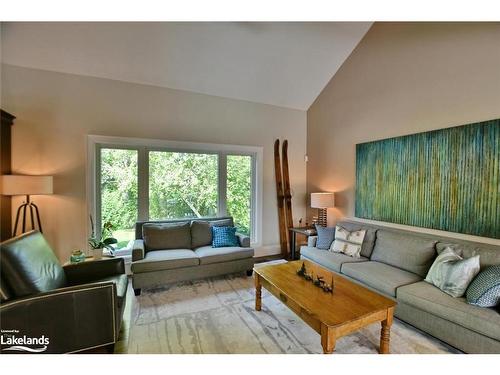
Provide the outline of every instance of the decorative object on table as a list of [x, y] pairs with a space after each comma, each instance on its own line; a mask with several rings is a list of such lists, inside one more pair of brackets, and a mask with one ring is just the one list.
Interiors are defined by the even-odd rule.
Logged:
[[77, 263], [84, 262], [86, 258], [86, 256], [84, 252], [80, 250], [76, 250], [72, 252], [70, 258], [70, 263]]
[[236, 227], [226, 226], [211, 226], [212, 234], [212, 248], [229, 247], [238, 247], [239, 245], [238, 239], [236, 235]]
[[292, 197], [289, 177], [288, 158], [288, 141], [284, 140], [282, 147], [282, 154], [280, 158], [279, 139], [276, 139], [274, 145], [274, 152], [275, 174], [278, 209], [279, 232], [281, 253], [284, 259], [288, 257], [288, 243], [287, 228], [293, 227], [293, 218], [291, 200]]
[[468, 303], [480, 307], [491, 307], [500, 306], [500, 265], [495, 265], [487, 267], [478, 274], [469, 285], [466, 292], [466, 298]]
[[91, 226], [91, 235], [88, 239], [88, 243], [93, 250], [93, 257], [97, 260], [102, 258], [104, 248], [108, 249], [112, 256], [114, 252], [114, 249], [112, 245], [118, 242], [116, 238], [112, 237], [112, 231], [114, 228], [113, 224], [109, 221], [104, 223], [103, 227], [99, 234], [96, 233], [94, 224], [92, 216], [90, 216]]
[[318, 223], [320, 226], [327, 227], [327, 209], [334, 207], [334, 193], [330, 192], [321, 192], [317, 193], [311, 193], [311, 208], [318, 208]]
[[38, 229], [41, 232], [43, 232], [41, 223], [39, 210], [37, 205], [31, 201], [30, 196], [33, 195], [48, 195], [53, 193], [53, 176], [38, 176], [16, 175], [3, 175], [1, 178], [1, 194], [10, 196], [19, 195], [26, 195], [26, 200], [17, 209], [15, 222], [13, 232], [13, 236], [17, 236], [17, 230], [21, 220], [22, 224], [22, 229], [21, 233], [27, 232], [27, 211], [29, 210], [31, 229], [34, 230]]
[[333, 293], [334, 287], [334, 279], [332, 274], [332, 277], [331, 284], [326, 284], [325, 280], [324, 282], [324, 277], [322, 276], [317, 275], [315, 280], [314, 278], [314, 274], [312, 270], [310, 274], [307, 273], [307, 270], [304, 262], [302, 262], [302, 265], [300, 269], [295, 272], [298, 276], [302, 277], [307, 281], [312, 281], [313, 285], [320, 287], [324, 291], [329, 293]]
[[318, 225], [316, 225], [317, 239], [316, 246], [318, 249], [325, 250], [329, 250], [331, 245], [334, 240], [335, 236], [335, 227], [325, 227]]
[[355, 258], [360, 258], [361, 249], [366, 234], [366, 230], [361, 230], [349, 231], [342, 227], [337, 224], [335, 232], [335, 239], [332, 243], [329, 250], [338, 253], [342, 253], [348, 256]]
[[296, 238], [297, 234], [303, 235], [306, 237], [313, 236], [311, 235], [316, 235], [316, 230], [313, 228], [301, 227], [298, 227], [294, 228], [289, 228], [290, 246], [290, 258], [291, 260], [295, 260], [297, 256], [296, 248], [296, 244], [297, 240]]
[[492, 209], [498, 202], [500, 191], [499, 175], [500, 155], [499, 149], [500, 139], [500, 119], [487, 121], [366, 143], [356, 145], [356, 183], [355, 212], [356, 217], [493, 238], [500, 238], [500, 217], [498, 210]]
[[437, 257], [429, 270], [425, 280], [455, 298], [462, 297], [466, 291], [470, 283], [479, 272], [480, 268], [480, 256], [477, 255], [470, 258], [464, 259], [451, 248], [447, 247]]

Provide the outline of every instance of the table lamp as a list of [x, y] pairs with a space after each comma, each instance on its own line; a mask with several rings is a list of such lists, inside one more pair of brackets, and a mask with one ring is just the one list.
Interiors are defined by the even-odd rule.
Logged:
[[14, 228], [13, 232], [13, 236], [16, 236], [19, 223], [22, 214], [22, 233], [26, 232], [26, 218], [28, 208], [31, 224], [31, 229], [37, 229], [42, 232], [39, 210], [37, 206], [30, 199], [30, 195], [44, 195], [53, 193], [53, 176], [38, 176], [16, 175], [2, 175], [0, 181], [0, 191], [2, 195], [7, 195], [11, 196], [20, 195], [26, 195], [26, 201], [21, 204], [17, 210]]
[[321, 192], [317, 193], [311, 193], [311, 208], [318, 208], [318, 225], [325, 227], [327, 226], [327, 208], [334, 207], [334, 193], [330, 192]]

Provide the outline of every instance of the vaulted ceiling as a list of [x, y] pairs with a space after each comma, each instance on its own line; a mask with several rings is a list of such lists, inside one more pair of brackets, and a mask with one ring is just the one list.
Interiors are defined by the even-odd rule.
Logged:
[[309, 107], [359, 42], [372, 24], [367, 22], [291, 23], [249, 23], [245, 22], [213, 23], [192, 22], [186, 23], [136, 23], [120, 22], [116, 23], [3, 23], [1, 33], [3, 63], [32, 68], [111, 79], [177, 89], [304, 110]]

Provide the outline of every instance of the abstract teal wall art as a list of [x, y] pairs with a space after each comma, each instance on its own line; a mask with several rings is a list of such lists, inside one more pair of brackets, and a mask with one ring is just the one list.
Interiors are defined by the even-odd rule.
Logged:
[[356, 217], [493, 238], [500, 238], [500, 119], [360, 144], [356, 144], [356, 190], [355, 213]]

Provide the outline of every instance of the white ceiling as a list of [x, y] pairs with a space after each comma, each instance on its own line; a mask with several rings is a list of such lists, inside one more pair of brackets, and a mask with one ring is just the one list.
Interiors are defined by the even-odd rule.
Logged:
[[194, 23], [121, 23], [3, 23], [1, 32], [2, 52], [2, 62], [20, 66], [159, 86], [298, 109], [306, 111], [371, 26], [369, 22], [291, 23]]

